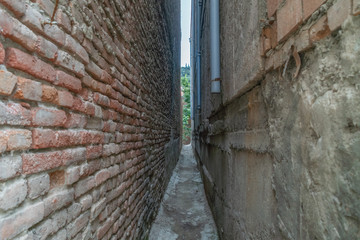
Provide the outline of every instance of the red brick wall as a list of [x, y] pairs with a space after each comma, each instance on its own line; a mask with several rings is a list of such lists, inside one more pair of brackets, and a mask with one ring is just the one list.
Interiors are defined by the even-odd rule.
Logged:
[[[55, 0], [0, 0], [0, 221], [0, 239], [9, 239], [21, 237], [25, 239], [43, 239], [50, 237], [57, 239], [113, 239], [134, 238], [145, 235], [155, 212], [178, 153], [180, 128], [179, 57], [179, 17], [177, 1], [112, 1], [83, 0], [60, 1], [53, 23], [49, 23], [55, 6]], [[166, 154], [166, 148], [175, 149], [172, 159]], [[167, 8], [168, 2], [174, 5], [172, 9]]]
[[220, 1], [221, 94], [210, 94], [210, 2], [204, 1], [203, 19], [201, 37], [201, 114], [196, 114], [194, 120], [194, 132], [192, 141], [204, 182], [205, 188], [218, 230], [221, 239], [353, 239], [358, 239], [360, 230], [359, 197], [357, 174], [360, 170], [359, 161], [359, 138], [360, 114], [356, 107], [360, 105], [359, 85], [360, 73], [360, 0], [257, 0], [251, 1], [239, 0], [235, 1]]

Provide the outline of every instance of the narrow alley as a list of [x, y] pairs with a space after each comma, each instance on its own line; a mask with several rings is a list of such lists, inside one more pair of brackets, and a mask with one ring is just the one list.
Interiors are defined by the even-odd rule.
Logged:
[[217, 230], [209, 207], [207, 202], [201, 177], [196, 164], [191, 145], [185, 145], [182, 150], [179, 159], [169, 183], [162, 201], [158, 215], [152, 226], [150, 233], [149, 240], [217, 240]]
[[[360, 0], [51, 0], [0, 0], [0, 240], [175, 240], [345, 240], [360, 239]], [[182, 26], [182, 18], [186, 19], [187, 33]], [[182, 52], [189, 58], [183, 62]]]

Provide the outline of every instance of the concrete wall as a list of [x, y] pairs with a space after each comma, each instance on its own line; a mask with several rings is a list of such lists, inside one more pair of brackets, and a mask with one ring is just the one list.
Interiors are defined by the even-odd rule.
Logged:
[[0, 195], [0, 239], [137, 239], [145, 237], [154, 218], [181, 147], [180, 82], [180, 2], [176, 0], [157, 1], [129, 0], [122, 1], [108, 0], [102, 1], [60, 0], [53, 23], [49, 22], [55, 7], [55, 0], [0, 0]]
[[[208, 199], [222, 239], [356, 239], [360, 237], [359, 191], [360, 153], [360, 113], [357, 109], [360, 104], [360, 47], [359, 36], [360, 30], [359, 1], [343, 0], [333, 1], [282, 0], [254, 1], [220, 1], [222, 95], [210, 95], [209, 60], [209, 6], [206, 0], [202, 37], [202, 105], [200, 121], [195, 127], [193, 144], [204, 181]], [[296, 63], [300, 58], [301, 64]]]

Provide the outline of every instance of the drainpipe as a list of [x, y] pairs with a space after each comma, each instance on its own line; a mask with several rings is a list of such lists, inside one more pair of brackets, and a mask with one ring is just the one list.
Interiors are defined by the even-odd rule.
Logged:
[[197, 88], [197, 109], [200, 113], [201, 107], [201, 49], [200, 45], [201, 27], [201, 14], [202, 4], [202, 0], [197, 0], [197, 3], [196, 22], [196, 68], [197, 74], [196, 72]]
[[211, 60], [211, 93], [220, 93], [221, 91], [220, 76], [220, 46], [219, 13], [219, 0], [210, 0], [210, 35], [211, 41], [210, 39], [211, 50], [210, 54]]
[[194, 1], [196, 0], [191, 0], [191, 25], [190, 44], [190, 80], [191, 82], [190, 87], [191, 95], [190, 93], [191, 99], [191, 112], [192, 128], [193, 130], [193, 123], [195, 112], [194, 101], [195, 97], [194, 86], [194, 80], [195, 72], [194, 74], [195, 60], [195, 47], [194, 43], [195, 35], [195, 20], [194, 16], [195, 12], [194, 6], [195, 6]]

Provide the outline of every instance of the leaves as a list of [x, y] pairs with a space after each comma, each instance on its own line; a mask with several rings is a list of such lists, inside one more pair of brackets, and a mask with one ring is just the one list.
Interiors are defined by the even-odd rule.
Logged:
[[188, 77], [190, 72], [190, 68], [188, 66], [186, 67], [182, 67], [181, 72], [182, 72], [181, 83], [181, 88], [183, 99], [183, 142], [186, 142], [191, 136], [191, 120], [190, 122], [191, 114], [190, 91], [190, 78]]

